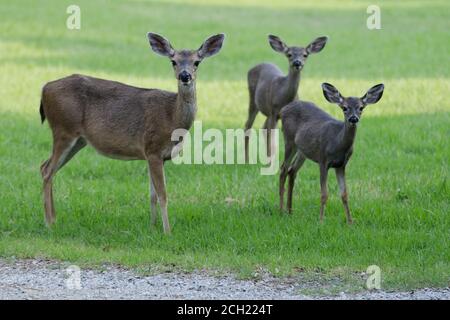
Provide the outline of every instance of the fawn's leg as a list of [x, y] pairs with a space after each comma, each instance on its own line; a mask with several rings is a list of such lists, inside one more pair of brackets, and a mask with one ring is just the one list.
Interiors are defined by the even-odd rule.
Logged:
[[167, 199], [165, 183], [164, 170], [164, 163], [162, 159], [157, 156], [151, 155], [147, 157], [148, 161], [151, 180], [153, 184], [159, 201], [163, 223], [164, 233], [170, 234], [170, 227], [168, 218], [167, 205]]
[[272, 159], [272, 153], [274, 149], [274, 145], [276, 142], [274, 136], [274, 132], [273, 132], [277, 125], [277, 120], [276, 116], [270, 115], [266, 120], [264, 124], [264, 129], [266, 129], [266, 141], [267, 147], [266, 147], [268, 159]]
[[325, 206], [327, 201], [328, 195], [327, 190], [327, 186], [328, 168], [322, 165], [320, 165], [320, 176], [321, 194], [321, 198], [320, 217], [320, 221], [323, 222]]
[[288, 174], [288, 170], [293, 157], [294, 157], [295, 153], [293, 152], [295, 147], [293, 143], [290, 143], [286, 142], [285, 145], [285, 149], [284, 160], [281, 166], [280, 173], [279, 186], [280, 206], [280, 210], [283, 210], [284, 202], [285, 183]]
[[348, 196], [346, 183], [345, 174], [345, 167], [340, 167], [342, 168], [336, 168], [335, 170], [338, 183], [341, 194], [341, 198], [345, 211], [348, 225], [353, 223], [348, 203]]
[[246, 132], [245, 141], [245, 162], [248, 163], [249, 159], [249, 153], [248, 155], [249, 146], [250, 132], [249, 130], [252, 126], [254, 122], [257, 115], [258, 111], [255, 101], [255, 90], [249, 83], [249, 103], [248, 118], [245, 125], [245, 134]]
[[298, 172], [304, 163], [306, 159], [303, 155], [298, 152], [296, 158], [291, 166], [288, 170], [289, 175], [288, 192], [288, 197], [287, 202], [288, 212], [292, 214], [292, 203], [293, 189], [295, 184], [295, 180]]

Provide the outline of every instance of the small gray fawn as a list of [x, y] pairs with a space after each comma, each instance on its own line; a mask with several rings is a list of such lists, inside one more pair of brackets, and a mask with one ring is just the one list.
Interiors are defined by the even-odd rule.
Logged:
[[352, 155], [357, 126], [363, 111], [367, 105], [377, 103], [383, 95], [384, 85], [379, 84], [369, 89], [363, 97], [343, 97], [335, 87], [327, 83], [322, 83], [324, 97], [330, 102], [338, 105], [344, 113], [344, 121], [338, 121], [312, 103], [304, 101], [295, 101], [284, 107], [281, 112], [282, 126], [285, 143], [285, 157], [281, 167], [279, 191], [280, 199], [280, 209], [283, 209], [286, 178], [289, 176], [287, 203], [288, 212], [292, 211], [292, 194], [297, 173], [307, 158], [319, 164], [320, 170], [321, 201], [320, 214], [320, 220], [323, 220], [325, 207], [327, 200], [327, 179], [329, 167], [335, 169], [337, 179], [348, 223], [352, 224], [352, 218], [348, 204], [348, 195], [345, 178], [345, 170], [347, 163]]
[[[318, 53], [324, 48], [328, 38], [324, 36], [316, 39], [305, 47], [291, 46], [286, 45], [279, 37], [273, 35], [269, 35], [269, 42], [273, 50], [286, 56], [289, 63], [289, 71], [286, 77], [283, 73], [276, 65], [268, 63], [259, 64], [248, 71], [249, 108], [247, 121], [245, 125], [245, 131], [250, 130], [259, 111], [267, 117], [263, 128], [267, 130], [266, 138], [267, 146], [267, 154], [271, 157], [274, 140], [271, 134], [271, 130], [276, 128], [281, 108], [293, 101], [298, 99], [297, 93], [300, 81], [300, 74], [310, 54]], [[247, 133], [245, 141], [245, 156], [248, 161], [249, 137]]]

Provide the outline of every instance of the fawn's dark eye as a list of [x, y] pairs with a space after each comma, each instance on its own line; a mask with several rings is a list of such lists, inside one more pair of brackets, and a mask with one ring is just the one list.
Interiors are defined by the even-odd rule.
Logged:
[[359, 110], [362, 112], [364, 109], [364, 107], [360, 107]]
[[303, 57], [306, 58], [309, 56], [305, 53], [304, 55], [303, 53]]
[[292, 54], [288, 53], [287, 52], [287, 57], [290, 58], [292, 57]]
[[198, 67], [200, 63], [200, 61], [195, 61], [194, 64], [195, 67]]
[[342, 106], [342, 110], [345, 112], [349, 111], [348, 110], [348, 108], [344, 106]]
[[177, 65], [176, 61], [172, 60], [171, 61], [172, 65], [175, 66]]

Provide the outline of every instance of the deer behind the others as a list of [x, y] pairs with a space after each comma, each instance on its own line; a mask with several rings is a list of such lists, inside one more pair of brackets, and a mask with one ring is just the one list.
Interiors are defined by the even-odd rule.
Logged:
[[[284, 54], [287, 58], [289, 63], [289, 71], [286, 76], [276, 65], [268, 63], [259, 64], [249, 70], [248, 75], [249, 104], [248, 117], [245, 127], [246, 131], [251, 128], [258, 112], [260, 112], [267, 117], [263, 128], [267, 130], [267, 153], [270, 157], [273, 142], [271, 134], [271, 130], [276, 128], [280, 110], [289, 103], [297, 99], [297, 93], [300, 81], [300, 73], [304, 66], [309, 55], [320, 52], [324, 47], [328, 39], [327, 37], [320, 37], [311, 42], [307, 47], [288, 46], [278, 37], [273, 35], [269, 35], [269, 42], [274, 51]], [[245, 140], [245, 151], [246, 159], [248, 159], [249, 139], [248, 133]]]
[[322, 222], [327, 198], [327, 177], [329, 168], [335, 168], [337, 178], [342, 200], [346, 214], [348, 223], [353, 223], [348, 203], [348, 196], [345, 178], [345, 170], [347, 163], [352, 155], [357, 126], [363, 110], [367, 105], [376, 103], [381, 99], [384, 88], [384, 84], [379, 84], [371, 88], [362, 98], [352, 97], [343, 97], [335, 87], [327, 83], [322, 83], [323, 95], [329, 102], [337, 104], [344, 112], [344, 122], [335, 119], [312, 103], [303, 101], [294, 101], [282, 109], [281, 115], [285, 145], [285, 158], [281, 167], [279, 191], [280, 199], [280, 208], [283, 209], [286, 177], [289, 176], [287, 203], [288, 211], [291, 212], [292, 206], [292, 194], [296, 175], [306, 159], [312, 160], [319, 164], [320, 172], [321, 197], [320, 218]]
[[179, 128], [189, 129], [196, 115], [196, 90], [195, 85], [197, 68], [202, 60], [218, 53], [222, 46], [224, 35], [220, 34], [208, 38], [198, 50], [174, 50], [169, 41], [159, 35], [149, 32], [148, 37], [152, 50], [170, 59], [178, 82], [178, 92], [174, 93], [156, 89], [146, 89], [131, 86], [117, 82], [80, 75], [74, 75], [48, 83], [43, 87], [40, 111], [42, 122], [47, 119], [53, 135], [53, 149], [51, 157], [40, 166], [43, 179], [45, 214], [47, 224], [52, 224], [55, 220], [55, 212], [52, 193], [52, 179], [55, 173], [69, 161], [75, 154], [89, 143], [100, 153], [109, 157], [124, 160], [147, 160], [149, 169], [151, 200], [151, 223], [156, 224], [156, 206], [159, 199], [165, 234], [171, 232], [167, 212], [167, 201], [163, 162], [171, 158], [172, 150], [176, 143], [171, 140], [172, 131]]

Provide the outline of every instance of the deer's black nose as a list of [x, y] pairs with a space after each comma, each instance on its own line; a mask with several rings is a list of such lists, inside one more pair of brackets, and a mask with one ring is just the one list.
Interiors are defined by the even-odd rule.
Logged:
[[185, 83], [189, 82], [192, 78], [192, 76], [186, 71], [182, 71], [179, 75], [179, 80], [183, 82], [184, 83]]
[[293, 62], [293, 66], [297, 68], [301, 67], [302, 65], [301, 61], [299, 60], [294, 60]]
[[355, 116], [351, 116], [348, 120], [349, 122], [354, 124], [358, 122], [359, 120], [359, 118]]

